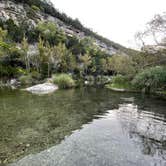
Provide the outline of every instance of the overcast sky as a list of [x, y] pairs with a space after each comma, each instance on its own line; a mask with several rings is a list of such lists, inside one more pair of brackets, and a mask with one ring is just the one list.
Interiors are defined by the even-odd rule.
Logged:
[[140, 30], [144, 28], [146, 23], [157, 13], [163, 13], [166, 9], [166, 0], [51, 0], [57, 9], [65, 13], [73, 18], [78, 18], [86, 27], [90, 28], [94, 31], [110, 39], [111, 40], [121, 44], [128, 47], [134, 48], [136, 45], [134, 38], [135, 33]]

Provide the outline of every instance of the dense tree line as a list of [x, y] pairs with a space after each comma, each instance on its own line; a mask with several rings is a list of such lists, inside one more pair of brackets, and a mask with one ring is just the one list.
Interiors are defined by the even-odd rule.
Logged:
[[[152, 20], [148, 22], [145, 30], [136, 34], [136, 38], [142, 45], [142, 51], [135, 54], [131, 56], [122, 57], [120, 56], [112, 57], [113, 64], [111, 65], [113, 70], [118, 74], [113, 81], [113, 86], [125, 88], [124, 85], [127, 85], [127, 88], [132, 89], [136, 89], [140, 91], [142, 90], [143, 91], [147, 93], [159, 91], [160, 92], [165, 93], [166, 87], [165, 85], [166, 83], [166, 38], [165, 34], [166, 30], [166, 15], [165, 13], [161, 15], [156, 15]], [[149, 39], [154, 42], [152, 43], [154, 44], [150, 44], [146, 41], [150, 41]]]
[[[87, 75], [98, 75], [109, 74], [111, 71], [109, 67], [109, 62], [110, 56], [95, 46], [92, 39], [88, 37], [81, 40], [75, 36], [71, 37], [66, 35], [56, 27], [56, 24], [49, 22], [42, 22], [37, 25], [33, 31], [29, 30], [23, 24], [19, 26], [14, 24], [14, 22], [10, 19], [5, 22], [1, 22], [0, 27], [0, 36], [4, 36], [0, 40], [0, 50], [1, 54], [0, 59], [0, 64], [1, 68], [0, 75], [2, 77], [20, 77], [20, 76], [35, 72], [39, 74], [43, 78], [50, 77], [54, 73], [71, 73], [80, 77], [84, 77]], [[29, 45], [33, 39], [38, 45], [38, 54], [31, 56], [28, 55]], [[20, 43], [19, 49], [18, 47], [18, 43]], [[32, 35], [34, 35], [32, 40]]]
[[[112, 85], [115, 86], [124, 87], [142, 90], [143, 89], [147, 92], [161, 90], [165, 90], [166, 76], [165, 71], [166, 57], [165, 38], [166, 16], [159, 15], [154, 17], [154, 19], [149, 22], [149, 28], [143, 32], [136, 33], [137, 39], [140, 39], [145, 47], [144, 37], [151, 35], [156, 44], [153, 52], [143, 51], [139, 52], [127, 49], [102, 37], [86, 28], [77, 20], [72, 19], [65, 14], [61, 13], [52, 6], [40, 0], [32, 1], [34, 0], [15, 0], [15, 2], [26, 4], [35, 10], [40, 10], [58, 18], [67, 24], [70, 25], [79, 30], [85, 32], [86, 35], [91, 36], [90, 38], [85, 38], [81, 40], [74, 36], [72, 37], [66, 35], [57, 28], [55, 24], [48, 22], [42, 22], [37, 25], [37, 27], [29, 27], [27, 23], [23, 21], [19, 26], [15, 24], [13, 20], [10, 19], [5, 22], [0, 22], [0, 77], [16, 77], [23, 81], [38, 79], [41, 79], [49, 77], [53, 74], [60, 73], [69, 73], [75, 76], [75, 78], [87, 78], [87, 76], [110, 75], [116, 76], [112, 80]], [[118, 55], [110, 56], [93, 45], [93, 37], [105, 43], [110, 46], [120, 50], [126, 53], [126, 55]], [[29, 43], [31, 43], [34, 42], [38, 44], [38, 53], [33, 56], [28, 56]], [[156, 37], [158, 33], [162, 34], [162, 39], [160, 42]], [[17, 47], [17, 43], [20, 43], [20, 48]], [[159, 50], [158, 46], [163, 46]]]

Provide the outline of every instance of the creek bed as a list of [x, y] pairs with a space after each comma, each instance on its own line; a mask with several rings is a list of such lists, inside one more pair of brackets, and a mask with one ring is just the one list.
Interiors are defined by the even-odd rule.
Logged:
[[43, 95], [37, 95], [22, 91], [16, 90], [0, 90], [0, 124], [1, 128], [0, 133], [0, 165], [25, 166], [44, 166], [48, 165], [53, 166], [108, 166], [112, 165], [121, 166], [151, 166], [155, 165], [166, 166], [166, 102], [152, 97], [144, 96], [140, 94], [125, 93], [113, 92], [106, 89], [85, 88], [81, 89], [63, 90], [58, 90], [54, 93]]

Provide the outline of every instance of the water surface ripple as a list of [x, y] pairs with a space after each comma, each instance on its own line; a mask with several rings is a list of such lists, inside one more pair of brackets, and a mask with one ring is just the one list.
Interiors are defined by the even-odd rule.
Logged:
[[0, 139], [0, 161], [2, 165], [19, 166], [134, 166], [166, 166], [166, 102], [152, 97], [148, 97], [135, 94], [119, 93], [112, 92], [104, 89], [87, 88], [64, 91], [59, 90], [56, 93], [44, 96], [37, 96], [24, 92], [14, 91], [0, 92], [0, 124], [1, 128]]

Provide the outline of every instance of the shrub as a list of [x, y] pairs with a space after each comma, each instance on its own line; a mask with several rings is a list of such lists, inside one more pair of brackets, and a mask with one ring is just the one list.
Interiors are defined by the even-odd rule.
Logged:
[[53, 82], [59, 86], [59, 88], [63, 89], [70, 88], [71, 88], [75, 86], [75, 82], [70, 75], [66, 74], [57, 74], [59, 75], [54, 75], [53, 78]]
[[8, 66], [0, 64], [0, 77], [16, 77], [19, 73], [19, 69], [15, 67], [13, 67], [9, 65]]
[[41, 74], [40, 73], [36, 71], [32, 71], [31, 73], [31, 77], [36, 80], [40, 80], [41, 78]]
[[27, 71], [26, 70], [22, 68], [18, 68], [18, 74], [19, 76], [27, 74]]
[[36, 71], [32, 71], [31, 73], [27, 73], [26, 71], [22, 69], [22, 71], [20, 68], [20, 74], [23, 73], [21, 74], [25, 74], [19, 77], [19, 81], [20, 81], [22, 85], [29, 85], [38, 83], [41, 79], [41, 74]]
[[128, 89], [132, 90], [133, 88], [128, 77], [120, 75], [117, 75], [113, 77], [112, 76], [111, 83], [107, 85], [109, 87], [123, 89]]
[[101, 85], [107, 84], [111, 82], [111, 78], [109, 76], [105, 76], [99, 75], [96, 77], [95, 83], [96, 81], [96, 84]]
[[132, 82], [133, 85], [137, 88], [141, 89], [145, 89], [146, 90], [144, 91], [149, 93], [152, 89], [153, 91], [159, 88], [165, 87], [164, 86], [166, 83], [166, 72], [165, 68], [160, 66], [155, 66], [157, 67], [152, 67], [144, 70], [136, 75]]
[[128, 78], [124, 76], [121, 75], [117, 75], [111, 78], [113, 79], [110, 81], [114, 84], [126, 84], [124, 83], [128, 82]]
[[36, 18], [36, 10], [35, 10], [31, 7], [32, 8], [28, 8], [27, 12], [27, 16], [32, 19]]
[[135, 66], [134, 68], [133, 63], [134, 63], [131, 57], [130, 56], [118, 55], [115, 55], [111, 56], [108, 60], [108, 66], [109, 70], [111, 70], [118, 74], [125, 75], [132, 77], [134, 74], [135, 76]]
[[31, 75], [29, 74], [27, 75], [20, 76], [19, 81], [20, 81], [22, 85], [29, 85], [33, 83], [33, 79]]
[[34, 5], [32, 5], [31, 8], [35, 11], [40, 11], [40, 8]]
[[57, 24], [55, 24], [51, 22], [41, 22], [37, 25], [36, 30], [36, 32], [40, 34], [41, 38], [45, 40], [43, 41], [48, 41], [50, 45], [58, 45], [58, 43], [62, 42], [62, 43], [66, 42], [66, 36], [60, 31], [58, 29], [56, 25]]

